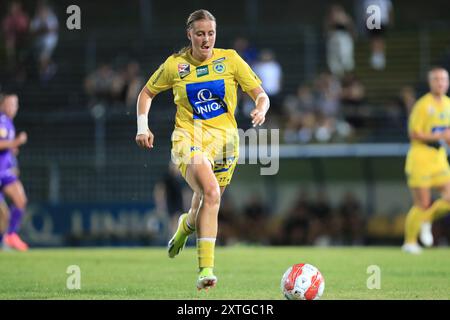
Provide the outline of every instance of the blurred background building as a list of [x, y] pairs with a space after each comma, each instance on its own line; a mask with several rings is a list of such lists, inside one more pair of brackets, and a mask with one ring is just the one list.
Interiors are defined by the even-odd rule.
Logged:
[[[0, 72], [0, 92], [18, 92], [21, 108], [15, 124], [17, 128], [28, 132], [29, 140], [19, 156], [21, 175], [29, 197], [30, 205], [22, 234], [33, 245], [164, 245], [173, 227], [173, 216], [189, 206], [189, 190], [170, 173], [170, 135], [173, 128], [175, 109], [170, 92], [158, 96], [150, 112], [150, 125], [156, 137], [154, 150], [147, 152], [136, 147], [134, 140], [136, 129], [135, 103], [139, 91], [153, 71], [172, 53], [187, 44], [184, 27], [187, 16], [196, 9], [206, 8], [216, 16], [218, 24], [216, 47], [235, 48], [262, 79], [272, 102], [266, 128], [280, 128], [280, 170], [276, 176], [260, 176], [260, 165], [244, 164], [238, 167], [221, 205], [220, 240], [221, 244], [256, 243], [280, 245], [360, 245], [401, 243], [405, 215], [411, 203], [403, 172], [404, 158], [408, 145], [406, 127], [408, 114], [416, 99], [427, 91], [426, 72], [431, 65], [438, 64], [450, 69], [449, 1], [443, 0], [428, 2], [342, 0], [338, 1], [276, 1], [268, 0], [214, 1], [198, 0], [180, 4], [156, 0], [109, 1], [17, 1], [1, 1]], [[384, 32], [368, 32], [366, 7], [373, 2], [381, 7]], [[437, 245], [446, 245], [450, 239], [450, 222], [448, 218], [433, 225]], [[81, 8], [81, 30], [68, 30], [66, 8], [74, 3]], [[239, 128], [250, 128], [248, 97], [241, 96], [237, 112]]]

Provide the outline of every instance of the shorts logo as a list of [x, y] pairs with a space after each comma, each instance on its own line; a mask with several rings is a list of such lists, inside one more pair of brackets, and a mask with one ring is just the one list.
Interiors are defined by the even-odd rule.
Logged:
[[432, 133], [440, 132], [444, 132], [446, 130], [450, 128], [450, 127], [444, 126], [435, 126], [437, 127], [432, 127]]
[[197, 146], [191, 146], [190, 148], [190, 152], [201, 151], [201, 148]]
[[190, 64], [186, 64], [180, 63], [178, 65], [178, 73], [182, 79], [187, 76], [190, 72]]
[[228, 111], [226, 103], [224, 102], [225, 90], [225, 84], [223, 79], [219, 80], [188, 84], [186, 85], [187, 97], [193, 109], [193, 119], [207, 120], [218, 116], [227, 112]]
[[217, 63], [213, 65], [213, 69], [216, 73], [220, 74], [224, 73], [224, 72], [226, 69], [225, 65], [221, 62], [220, 62], [218, 63]]
[[207, 65], [205, 66], [201, 66], [196, 68], [196, 71], [197, 77], [201, 77], [209, 74], [209, 70]]

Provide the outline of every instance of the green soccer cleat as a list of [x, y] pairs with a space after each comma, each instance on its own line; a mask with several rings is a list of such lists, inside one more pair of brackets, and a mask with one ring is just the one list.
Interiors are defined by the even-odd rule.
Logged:
[[193, 231], [189, 232], [191, 233], [186, 233], [183, 227], [183, 224], [188, 215], [187, 213], [180, 215], [178, 222], [178, 226], [177, 230], [174, 235], [170, 240], [168, 244], [168, 254], [170, 258], [173, 258], [179, 254], [184, 248], [188, 239], [188, 237]]
[[200, 291], [202, 289], [208, 290], [210, 287], [214, 287], [217, 283], [217, 278], [213, 273], [213, 268], [202, 268], [199, 274], [197, 282], [197, 289]]

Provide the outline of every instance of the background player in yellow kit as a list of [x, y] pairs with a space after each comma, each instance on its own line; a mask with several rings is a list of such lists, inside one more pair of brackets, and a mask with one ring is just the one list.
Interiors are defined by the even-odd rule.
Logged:
[[[449, 74], [444, 68], [436, 67], [430, 70], [428, 74], [428, 80], [431, 91], [419, 99], [413, 108], [409, 120], [409, 134], [411, 142], [411, 146], [407, 156], [405, 168], [409, 187], [412, 193], [414, 203], [407, 216], [405, 228], [405, 242], [402, 248], [407, 252], [416, 254], [421, 252], [421, 248], [417, 242], [419, 235], [423, 245], [430, 246], [434, 243], [431, 231], [431, 225], [432, 221], [446, 214], [450, 209], [450, 170], [445, 145], [450, 143], [450, 99], [446, 94], [449, 87]], [[437, 188], [441, 193], [441, 197], [431, 204], [431, 188]]]
[[239, 139], [234, 114], [237, 102], [237, 84], [255, 101], [255, 108], [251, 111], [252, 122], [254, 126], [263, 124], [269, 107], [269, 98], [262, 88], [260, 80], [251, 69], [235, 51], [214, 48], [216, 37], [216, 20], [212, 14], [205, 10], [199, 10], [192, 13], [187, 20], [187, 36], [190, 41], [190, 45], [167, 59], [151, 77], [139, 95], [137, 105], [138, 128], [136, 143], [143, 148], [153, 148], [154, 136], [148, 127], [148, 114], [152, 100], [159, 92], [172, 88], [177, 111], [174, 131], [172, 135], [172, 160], [177, 163], [183, 176], [194, 192], [190, 211], [180, 216], [178, 228], [168, 246], [169, 257], [173, 258], [183, 249], [189, 235], [196, 231], [199, 272], [197, 283], [197, 289], [207, 289], [217, 283], [217, 277], [213, 274], [215, 241], [218, 227], [218, 214], [221, 195], [231, 180], [238, 158]]

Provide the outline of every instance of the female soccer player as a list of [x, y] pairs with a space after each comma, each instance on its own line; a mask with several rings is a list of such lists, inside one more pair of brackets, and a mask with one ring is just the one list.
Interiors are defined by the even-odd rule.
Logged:
[[19, 107], [18, 96], [13, 94], [4, 96], [0, 102], [0, 191], [13, 202], [10, 208], [10, 218], [8, 231], [3, 237], [3, 242], [5, 246], [22, 251], [27, 251], [28, 245], [20, 239], [17, 233], [20, 227], [20, 223], [26, 208], [27, 198], [21, 181], [17, 178], [16, 169], [15, 153], [19, 147], [27, 142], [27, 136], [25, 132], [21, 132], [16, 138], [15, 129], [13, 122]]
[[[412, 143], [406, 159], [405, 170], [407, 176], [408, 184], [412, 194], [414, 203], [407, 216], [405, 227], [405, 242], [402, 248], [405, 252], [416, 254], [421, 253], [421, 248], [417, 242], [419, 235], [423, 245], [430, 246], [434, 243], [431, 231], [431, 222], [441, 217], [450, 211], [450, 169], [444, 144], [450, 144], [450, 99], [446, 94], [449, 87], [449, 74], [444, 68], [436, 67], [430, 70], [428, 74], [428, 80], [431, 91], [417, 101], [412, 110], [409, 120], [409, 136]], [[438, 188], [442, 197], [431, 204], [431, 188]]]
[[189, 235], [196, 231], [199, 272], [197, 283], [197, 289], [208, 289], [216, 284], [217, 279], [213, 272], [215, 243], [218, 226], [218, 214], [221, 195], [230, 181], [238, 159], [239, 138], [234, 114], [237, 102], [237, 84], [255, 101], [255, 107], [251, 112], [253, 126], [262, 125], [269, 107], [269, 98], [262, 88], [260, 80], [239, 55], [233, 50], [220, 49], [214, 48], [216, 37], [216, 19], [208, 10], [197, 10], [188, 17], [186, 30], [190, 45], [179, 52], [170, 56], [151, 77], [139, 95], [137, 105], [137, 132], [136, 141], [139, 146], [148, 149], [153, 148], [154, 136], [148, 127], [148, 113], [153, 99], [159, 92], [172, 88], [174, 99], [177, 109], [174, 131], [172, 135], [172, 159], [178, 166], [184, 178], [192, 189], [194, 193], [189, 212], [180, 216], [178, 228], [168, 245], [168, 256], [173, 258], [183, 249]]

